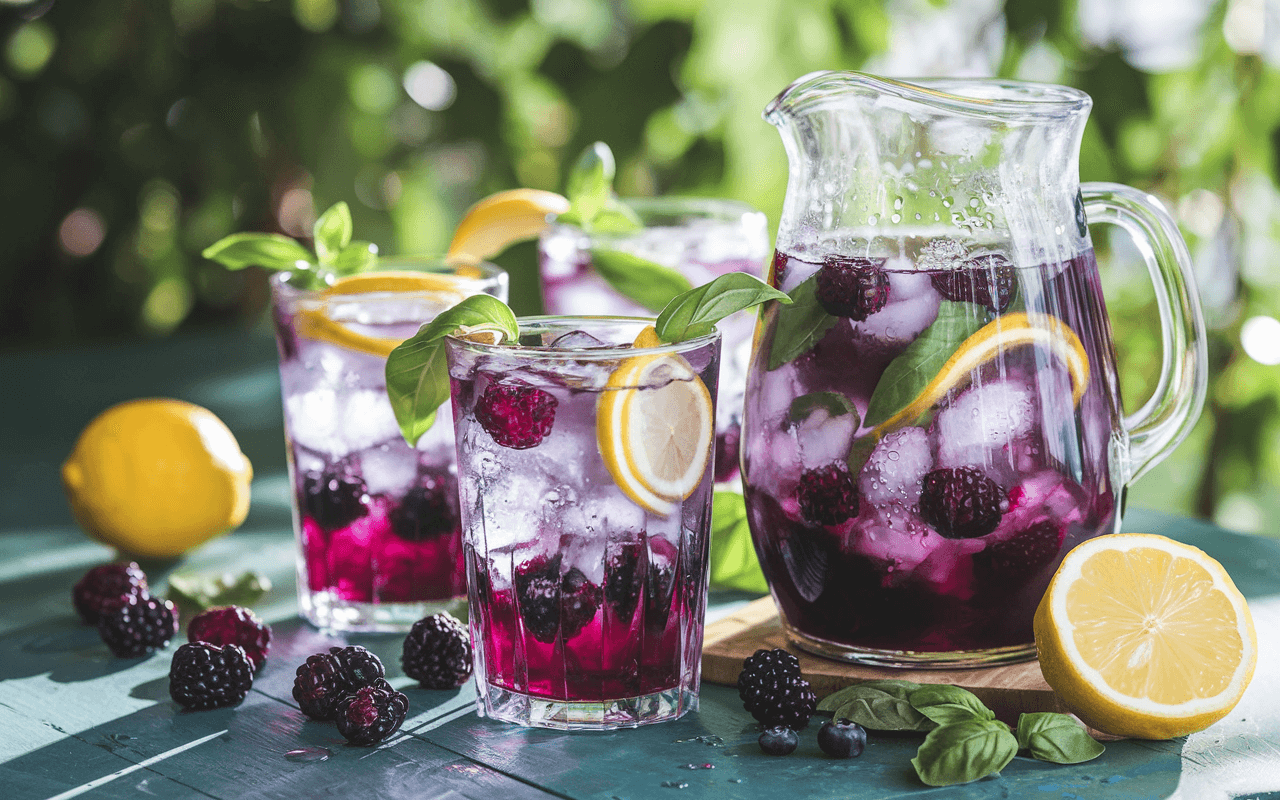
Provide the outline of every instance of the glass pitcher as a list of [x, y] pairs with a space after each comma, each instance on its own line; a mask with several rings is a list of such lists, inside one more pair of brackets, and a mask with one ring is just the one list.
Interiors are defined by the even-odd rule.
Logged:
[[[1033, 658], [1032, 614], [1063, 555], [1082, 540], [1118, 530], [1125, 489], [1186, 437], [1202, 407], [1206, 388], [1204, 326], [1186, 246], [1166, 210], [1142, 191], [1115, 184], [1078, 184], [1078, 150], [1091, 100], [1066, 87], [985, 80], [933, 80], [905, 83], [861, 74], [824, 72], [803, 77], [778, 96], [763, 113], [782, 135], [790, 171], [770, 279], [794, 304], [772, 304], [761, 316], [749, 373], [743, 428], [742, 475], [754, 542], [790, 642], [810, 652], [861, 663], [889, 666], [979, 666]], [[1155, 283], [1163, 341], [1162, 370], [1154, 396], [1134, 415], [1123, 415], [1112, 340], [1087, 223], [1118, 224], [1135, 238]]]

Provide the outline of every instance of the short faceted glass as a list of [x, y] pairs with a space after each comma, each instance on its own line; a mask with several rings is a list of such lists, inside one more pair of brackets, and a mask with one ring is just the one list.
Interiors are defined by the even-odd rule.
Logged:
[[[744, 417], [744, 485], [753, 538], [789, 639], [801, 648], [839, 659], [890, 666], [972, 666], [1034, 658], [1032, 615], [1062, 556], [1081, 540], [1118, 530], [1125, 487], [1186, 437], [1202, 406], [1205, 390], [1203, 323], [1186, 247], [1167, 212], [1149, 196], [1116, 184], [1078, 184], [1078, 151], [1090, 98], [1067, 87], [979, 80], [900, 82], [852, 73], [817, 73], [798, 80], [765, 109], [784, 140], [791, 171], [769, 280], [795, 301], [766, 309], [751, 366]], [[1087, 225], [1118, 223], [1139, 241], [1157, 290], [1164, 346], [1163, 368], [1154, 398], [1129, 418], [1123, 415], [1110, 330]]]
[[386, 393], [384, 368], [390, 350], [443, 310], [472, 294], [487, 293], [506, 300], [507, 275], [492, 265], [453, 267], [429, 260], [383, 258], [377, 271], [341, 279], [326, 289], [299, 289], [282, 274], [272, 284], [295, 532], [298, 540], [298, 592], [301, 615], [323, 630], [402, 631], [427, 614], [448, 609], [458, 612], [465, 606], [466, 587], [457, 499], [456, 458], [448, 409], [441, 409], [442, 420], [413, 449], [403, 441]]
[[[544, 306], [548, 314], [564, 315], [583, 314], [644, 315], [660, 312], [661, 308], [648, 309], [614, 289], [601, 275], [592, 253], [610, 251], [634, 255], [681, 273], [695, 287], [729, 272], [745, 272], [760, 278], [769, 255], [768, 229], [765, 214], [744, 203], [725, 199], [678, 197], [625, 199], [644, 227], [636, 232], [588, 232], [575, 225], [553, 224], [542, 234], [539, 243], [539, 261]], [[722, 334], [722, 370], [717, 415], [716, 482], [734, 481], [738, 473], [742, 403], [756, 313], [754, 309], [733, 314], [716, 325]]]
[[[484, 344], [457, 338], [446, 339], [458, 455], [464, 542], [469, 579], [470, 619], [481, 714], [517, 724], [564, 729], [600, 729], [629, 727], [675, 719], [697, 706], [706, 597], [712, 484], [711, 451], [720, 341], [718, 332], [679, 344], [640, 348], [629, 345], [650, 321], [630, 318], [521, 318], [518, 346]], [[701, 430], [685, 490], [656, 499], [619, 483], [616, 461], [629, 455], [608, 442], [613, 411], [648, 405], [667, 416], [663, 424]], [[686, 400], [702, 397], [696, 416]]]

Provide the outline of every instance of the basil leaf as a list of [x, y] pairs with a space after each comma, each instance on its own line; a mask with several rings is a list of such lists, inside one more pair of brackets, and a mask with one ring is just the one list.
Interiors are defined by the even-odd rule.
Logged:
[[899, 699], [907, 700], [912, 692], [920, 688], [920, 684], [903, 680], [891, 679], [866, 681], [841, 689], [823, 698], [817, 705], [816, 710], [823, 712], [833, 711], [858, 695], [861, 689], [874, 688]]
[[615, 290], [656, 314], [674, 298], [693, 287], [688, 279], [676, 271], [624, 251], [592, 248], [591, 253], [593, 267]]
[[333, 270], [336, 275], [343, 276], [357, 274], [370, 270], [377, 264], [378, 248], [374, 243], [363, 241], [353, 241], [342, 249], [333, 262]]
[[841, 690], [840, 704], [833, 709], [833, 718], [846, 718], [869, 729], [885, 731], [926, 731], [936, 727], [934, 723], [911, 706], [907, 696], [908, 692], [904, 686], [894, 685], [884, 686], [882, 681], [870, 681]]
[[168, 598], [185, 610], [197, 613], [213, 607], [229, 605], [250, 606], [271, 589], [272, 584], [266, 576], [254, 571], [247, 571], [237, 576], [228, 573], [213, 575], [190, 573], [175, 573], [168, 578]]
[[768, 360], [768, 369], [773, 370], [811, 349], [838, 320], [821, 307], [816, 297], [816, 274], [797, 285], [789, 294], [793, 302], [787, 306], [779, 306], [776, 311], [775, 327]]
[[662, 309], [655, 324], [657, 336], [664, 342], [680, 342], [710, 333], [715, 323], [735, 312], [751, 308], [771, 300], [787, 303], [793, 302], [788, 296], [748, 273], [732, 272], [719, 276], [708, 283], [685, 292], [674, 298]]
[[1028, 749], [1034, 758], [1044, 761], [1061, 764], [1077, 764], [1094, 759], [1105, 751], [1105, 746], [1093, 738], [1074, 718], [1065, 714], [1049, 712], [1037, 712], [1020, 714], [1017, 729], [1017, 741], [1020, 749]]
[[597, 141], [583, 151], [571, 172], [567, 182], [566, 191], [570, 204], [571, 219], [587, 229], [592, 229], [597, 215], [605, 208], [612, 196], [612, 186], [616, 172], [616, 162], [610, 149], [605, 143]]
[[953, 685], [925, 685], [910, 695], [909, 701], [915, 709], [939, 725], [946, 725], [972, 719], [987, 720], [994, 719], [994, 713], [969, 691]]
[[945, 786], [970, 782], [1000, 771], [1015, 757], [1019, 743], [1005, 724], [995, 720], [973, 719], [936, 728], [929, 733], [911, 762], [922, 782], [931, 786]]
[[935, 321], [897, 357], [885, 369], [870, 398], [864, 424], [868, 426], [879, 425], [912, 402], [933, 379], [952, 354], [971, 336], [986, 324], [985, 311], [977, 303], [942, 301]]
[[255, 233], [240, 233], [227, 236], [202, 251], [203, 257], [214, 261], [228, 269], [237, 270], [252, 266], [257, 266], [276, 271], [299, 271], [309, 269], [314, 261], [313, 255], [293, 239], [279, 234]]
[[502, 332], [506, 340], [518, 339], [518, 326], [514, 313], [500, 300], [488, 295], [480, 294], [471, 296], [443, 312], [389, 354], [385, 368], [387, 389], [391, 404], [404, 439], [413, 447], [435, 421], [436, 409], [451, 395], [443, 339], [462, 326], [484, 325]]
[[713, 496], [710, 553], [710, 581], [712, 585], [766, 594], [768, 586], [761, 570], [753, 544], [743, 496], [734, 491], [716, 491]]
[[317, 219], [313, 227], [314, 246], [321, 264], [330, 264], [336, 259], [341, 251], [351, 242], [353, 226], [349, 208], [346, 203], [340, 201], [329, 208]]
[[856, 430], [860, 425], [858, 413], [855, 407], [845, 396], [835, 392], [822, 391], [811, 393], [795, 398], [790, 405], [788, 416], [789, 421], [793, 424], [798, 424], [804, 421], [817, 410], [824, 410], [829, 418], [846, 415], [852, 415], [854, 422], [853, 428]]

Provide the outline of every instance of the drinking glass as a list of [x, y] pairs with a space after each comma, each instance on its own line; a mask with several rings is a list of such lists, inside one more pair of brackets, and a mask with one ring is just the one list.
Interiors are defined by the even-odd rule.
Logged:
[[441, 610], [461, 611], [466, 592], [457, 501], [457, 478], [452, 428], [447, 415], [413, 449], [403, 441], [385, 390], [384, 366], [388, 352], [434, 316], [469, 295], [483, 293], [506, 299], [507, 274], [489, 264], [455, 267], [427, 260], [382, 259], [377, 271], [338, 279], [332, 286], [317, 290], [298, 288], [282, 273], [271, 284], [284, 409], [285, 434], [298, 550], [298, 595], [302, 615], [319, 628], [346, 631], [404, 631], [425, 615]]

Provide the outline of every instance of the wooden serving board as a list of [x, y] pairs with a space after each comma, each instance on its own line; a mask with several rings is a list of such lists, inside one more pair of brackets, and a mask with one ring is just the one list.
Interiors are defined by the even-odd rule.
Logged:
[[[794, 653], [800, 661], [802, 674], [811, 684], [817, 696], [821, 698], [843, 687], [867, 680], [892, 678], [924, 683], [953, 684], [973, 692], [1003, 721], [1015, 726], [1019, 713], [1046, 711], [1070, 713], [1044, 679], [1037, 661], [978, 669], [905, 670], [854, 665], [811, 655], [787, 643], [772, 598], [765, 597], [751, 603], [736, 613], [707, 626], [704, 636], [702, 676], [705, 682], [734, 686], [745, 659], [760, 649], [782, 648]], [[1098, 738], [1117, 738], [1090, 730]]]

